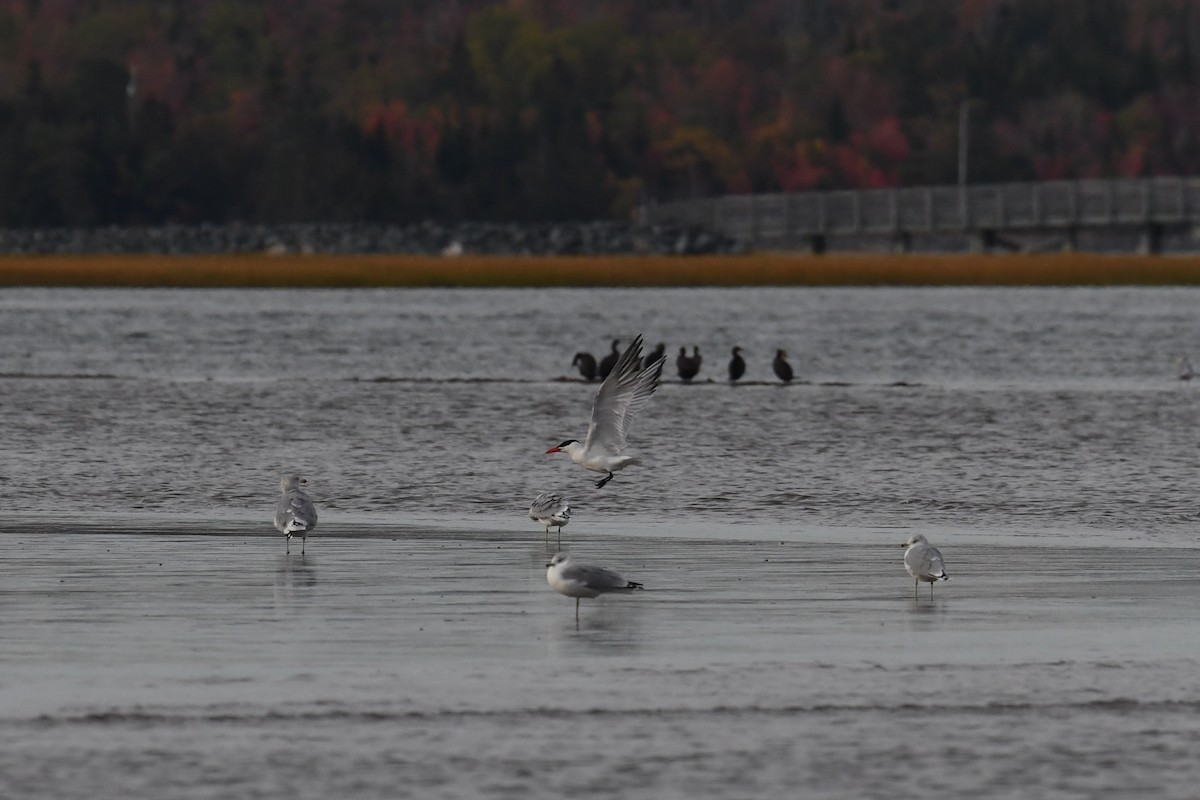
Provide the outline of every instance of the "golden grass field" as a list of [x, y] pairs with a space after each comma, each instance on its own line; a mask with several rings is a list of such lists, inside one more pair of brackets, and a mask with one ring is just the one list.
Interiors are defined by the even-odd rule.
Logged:
[[469, 256], [453, 258], [394, 255], [348, 256], [320, 255], [117, 256], [103, 255], [41, 256], [0, 256], [0, 286], [149, 287], [299, 287], [411, 287], [770, 286], [997, 285], [1009, 286], [1118, 285], [1200, 285], [1200, 257], [1070, 254], [1002, 255], [813, 255], [759, 254], [732, 256], [631, 256], [541, 257]]

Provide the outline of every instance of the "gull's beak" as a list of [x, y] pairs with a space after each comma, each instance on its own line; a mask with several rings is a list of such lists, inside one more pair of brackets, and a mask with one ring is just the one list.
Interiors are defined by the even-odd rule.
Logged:
[[553, 447], [545, 451], [545, 454], [549, 454], [554, 453], [561, 452], [561, 448], [557, 447]]

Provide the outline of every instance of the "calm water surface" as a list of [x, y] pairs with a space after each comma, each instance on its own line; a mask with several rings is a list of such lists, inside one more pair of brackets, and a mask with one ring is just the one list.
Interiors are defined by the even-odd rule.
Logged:
[[[6, 291], [0, 294], [0, 492], [0, 795], [18, 797], [530, 797], [604, 791], [644, 797], [963, 797], [1191, 797], [1200, 773], [1198, 509], [1194, 499], [1198, 382], [1176, 381], [1174, 360], [1200, 346], [1199, 292], [1187, 289], [741, 290], [533, 291]], [[705, 360], [698, 386], [668, 380], [633, 427], [630, 447], [647, 461], [597, 491], [589, 474], [543, 450], [585, 432], [594, 388], [573, 378], [571, 356], [641, 332], [650, 343], [699, 346]], [[563, 544], [647, 584], [646, 592], [585, 603], [576, 628], [572, 603], [545, 586], [543, 533], [523, 516], [532, 496], [552, 487], [569, 495], [575, 511]], [[280, 471], [307, 474], [322, 517], [306, 558], [288, 557], [269, 523]], [[917, 529], [943, 548], [952, 579], [916, 603], [896, 545]], [[800, 381], [777, 386], [769, 367], [775, 347], [788, 349]], [[747, 351], [747, 386], [723, 381], [732, 345]]]

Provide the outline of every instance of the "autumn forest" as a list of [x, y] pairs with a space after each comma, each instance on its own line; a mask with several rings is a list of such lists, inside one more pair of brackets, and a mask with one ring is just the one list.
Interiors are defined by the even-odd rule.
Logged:
[[24, 227], [253, 221], [567, 220], [628, 217], [641, 203], [717, 193], [921, 185], [956, 181], [960, 115], [965, 113], [971, 144], [967, 171], [972, 182], [1200, 173], [1200, 5], [1192, 0], [313, 0], [0, 0], [0, 227]]

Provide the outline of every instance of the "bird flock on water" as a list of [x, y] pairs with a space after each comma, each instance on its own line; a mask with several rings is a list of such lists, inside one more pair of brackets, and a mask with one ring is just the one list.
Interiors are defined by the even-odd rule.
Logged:
[[[606, 379], [620, 359], [620, 339], [614, 339], [611, 344], [611, 351], [598, 362], [591, 353], [580, 351], [574, 355], [571, 366], [577, 369], [581, 377], [588, 382]], [[689, 355], [687, 346], [681, 346], [675, 361], [676, 372], [682, 382], [691, 383], [699, 376], [703, 362], [698, 346], [693, 345]], [[785, 350], [777, 349], [771, 364], [775, 377], [783, 383], [789, 383], [796, 377]], [[729, 382], [736, 383], [746, 375], [747, 365], [741, 346], [733, 346], [727, 372]], [[666, 345], [660, 342], [641, 362], [643, 367], [661, 360], [665, 362]]]
[[[572, 462], [589, 471], [604, 475], [594, 485], [602, 489], [624, 468], [642, 463], [640, 458], [626, 453], [627, 439], [634, 418], [646, 406], [660, 384], [667, 356], [665, 345], [660, 344], [643, 358], [640, 334], [621, 352], [619, 339], [612, 340], [611, 351], [598, 363], [588, 352], [577, 352], [572, 363], [589, 382], [600, 376], [602, 382], [595, 396], [588, 428], [583, 440], [567, 439], [546, 450], [545, 454], [566, 454]], [[538, 494], [529, 506], [529, 518], [544, 526], [545, 541], [548, 547], [550, 528], [556, 528], [557, 551], [546, 566], [548, 585], [559, 593], [576, 600], [576, 622], [579, 617], [579, 600], [611, 593], [626, 593], [644, 588], [605, 567], [577, 562], [561, 548], [562, 529], [571, 521], [570, 501], [561, 492], [549, 491]], [[293, 536], [301, 537], [301, 556], [305, 551], [307, 536], [318, 523], [314, 502], [301, 487], [306, 481], [297, 474], [287, 474], [282, 480], [274, 521], [275, 527], [286, 536], [288, 554]], [[929, 582], [931, 600], [934, 582], [948, 579], [942, 555], [919, 533], [900, 545], [905, 548], [903, 563], [917, 590], [921, 582]], [[689, 356], [686, 347], [681, 347], [675, 364], [681, 381], [690, 382], [699, 374], [702, 359], [697, 346]], [[771, 367], [780, 381], [791, 382], [795, 375], [783, 349], [777, 349]], [[734, 383], [745, 375], [746, 366], [741, 347], [734, 346], [729, 364], [729, 380]]]

